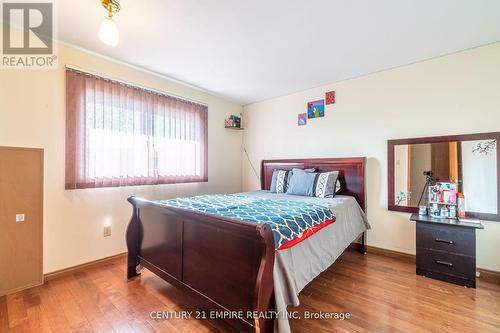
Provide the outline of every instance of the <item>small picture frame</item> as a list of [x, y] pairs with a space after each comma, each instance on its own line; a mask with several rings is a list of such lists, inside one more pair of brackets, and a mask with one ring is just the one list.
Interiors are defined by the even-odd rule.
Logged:
[[325, 99], [326, 105], [336, 104], [335, 103], [335, 91], [330, 91], [325, 93]]
[[305, 113], [299, 113], [298, 116], [298, 126], [303, 126], [307, 124], [307, 114]]
[[307, 103], [307, 118], [315, 118], [324, 117], [324, 113], [325, 107], [324, 100], [316, 100], [318, 101], [314, 101]]

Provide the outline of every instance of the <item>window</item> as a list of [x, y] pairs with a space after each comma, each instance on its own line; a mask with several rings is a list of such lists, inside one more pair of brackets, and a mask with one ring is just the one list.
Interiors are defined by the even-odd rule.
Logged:
[[66, 73], [67, 95], [66, 138], [66, 189], [139, 185], [145, 185], [207, 181], [207, 107], [199, 104], [110, 80], [68, 69]]

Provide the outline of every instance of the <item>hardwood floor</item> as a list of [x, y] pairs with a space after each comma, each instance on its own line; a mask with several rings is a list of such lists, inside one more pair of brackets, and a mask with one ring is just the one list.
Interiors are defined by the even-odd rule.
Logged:
[[[301, 307], [288, 309], [303, 316], [305, 311], [348, 312], [352, 315], [349, 320], [291, 320], [292, 332], [455, 332], [500, 332], [500, 286], [478, 280], [478, 289], [469, 289], [438, 281], [416, 276], [414, 263], [372, 254], [363, 255], [349, 250], [338, 261], [303, 290], [300, 297]], [[0, 332], [222, 332], [232, 331], [221, 321], [174, 318], [165, 320], [155, 320], [150, 317], [151, 311], [196, 311], [191, 299], [145, 269], [142, 276], [127, 283], [125, 276], [125, 259], [118, 259], [80, 272], [50, 280], [45, 285], [0, 298]]]

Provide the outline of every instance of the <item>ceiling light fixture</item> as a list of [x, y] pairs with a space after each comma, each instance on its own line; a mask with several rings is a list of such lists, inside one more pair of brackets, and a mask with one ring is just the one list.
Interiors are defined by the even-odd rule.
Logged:
[[119, 12], [121, 8], [120, 4], [115, 0], [102, 0], [101, 2], [103, 6], [108, 12], [108, 17], [102, 22], [100, 26], [98, 35], [100, 40], [104, 43], [113, 46], [117, 46], [119, 42], [119, 32], [115, 22], [112, 19], [113, 13]]

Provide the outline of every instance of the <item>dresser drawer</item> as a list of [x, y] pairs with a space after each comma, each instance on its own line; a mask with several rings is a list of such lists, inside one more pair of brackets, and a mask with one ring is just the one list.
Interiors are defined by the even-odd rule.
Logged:
[[445, 274], [470, 280], [475, 280], [476, 268], [476, 262], [475, 257], [472, 257], [461, 255], [452, 254], [444, 252], [426, 249], [417, 248], [416, 264], [418, 269], [421, 269], [433, 272]]
[[432, 249], [467, 255], [471, 256], [475, 256], [475, 252], [476, 242], [474, 229], [470, 228], [462, 228], [454, 226], [449, 226], [436, 224], [422, 223], [417, 223], [416, 242], [416, 247], [424, 249]]

